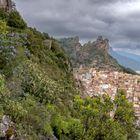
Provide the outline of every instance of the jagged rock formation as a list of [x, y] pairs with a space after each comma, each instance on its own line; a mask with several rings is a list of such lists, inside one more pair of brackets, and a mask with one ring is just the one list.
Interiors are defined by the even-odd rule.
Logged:
[[10, 0], [0, 0], [0, 9], [4, 9], [6, 11], [10, 11], [14, 8], [12, 7], [14, 6], [12, 1]]
[[103, 39], [102, 36], [99, 36], [96, 41], [92, 42], [89, 42], [83, 45], [83, 47], [81, 51], [81, 56], [80, 54], [79, 61], [80, 63], [84, 62], [85, 65], [89, 65], [94, 67], [95, 66], [102, 67], [106, 67], [106, 66], [111, 64], [112, 66], [113, 68], [113, 66], [119, 68], [119, 67], [116, 61], [108, 55], [109, 43], [108, 39]]
[[74, 67], [76, 67], [77, 63], [77, 59], [80, 53], [82, 45], [81, 45], [79, 41], [79, 37], [77, 35], [76, 37], [68, 38], [64, 38], [59, 40], [59, 41], [61, 45], [69, 56]]
[[114, 70], [123, 71], [124, 69], [123, 67], [119, 65], [119, 64], [113, 57], [109, 55], [108, 51], [110, 47], [108, 39], [103, 39], [103, 37], [101, 36], [99, 36], [96, 41], [92, 42], [85, 43], [83, 46], [79, 43], [79, 39], [78, 37], [70, 38], [65, 38], [60, 40], [61, 46], [65, 49], [67, 53], [70, 57], [74, 68], [78, 68], [82, 66], [89, 67], [95, 67], [101, 69], [110, 69]]
[[109, 47], [109, 40], [107, 39], [103, 39], [103, 37], [102, 36], [98, 36], [97, 40], [94, 42], [93, 41], [93, 45], [94, 45], [100, 49], [105, 51], [106, 53], [108, 51]]

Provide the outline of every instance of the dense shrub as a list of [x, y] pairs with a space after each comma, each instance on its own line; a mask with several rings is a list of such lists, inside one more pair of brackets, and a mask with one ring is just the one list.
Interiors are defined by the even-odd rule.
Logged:
[[20, 29], [25, 29], [27, 26], [25, 22], [17, 11], [12, 11], [11, 13], [10, 11], [7, 22], [8, 26]]
[[8, 17], [8, 13], [1, 9], [0, 10], [0, 19], [5, 20], [6, 21]]

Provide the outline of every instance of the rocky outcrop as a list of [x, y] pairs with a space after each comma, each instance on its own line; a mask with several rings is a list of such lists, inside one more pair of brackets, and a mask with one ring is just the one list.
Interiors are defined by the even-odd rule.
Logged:
[[49, 49], [51, 49], [52, 45], [52, 41], [48, 39], [47, 39], [43, 41], [43, 45], [44, 45]]
[[79, 43], [79, 38], [77, 35], [76, 37], [66, 38], [60, 39], [59, 41], [61, 45], [69, 56], [71, 60], [73, 66], [76, 67], [77, 67], [78, 63], [77, 62], [78, 57], [79, 58], [82, 46], [80, 42]]
[[6, 140], [4, 139], [9, 140], [14, 140], [16, 133], [16, 131], [14, 127], [14, 123], [11, 121], [9, 117], [4, 115], [2, 118], [0, 125], [0, 136], [1, 134], [0, 139], [3, 139]]
[[107, 68], [118, 70], [122, 70], [122, 68], [114, 58], [109, 55], [108, 51], [110, 47], [108, 39], [105, 39], [101, 36], [99, 36], [96, 41], [92, 42], [85, 43], [83, 46], [79, 43], [79, 37], [61, 39], [60, 41], [61, 45], [66, 51], [67, 53], [70, 57], [74, 68], [79, 68], [81, 65], [87, 67], [85, 66], [92, 67], [98, 67], [100, 69], [109, 69]]
[[69, 56], [70, 56], [73, 67], [74, 68], [87, 67], [95, 67], [99, 69], [100, 70], [104, 70], [106, 69], [119, 71], [123, 71], [127, 73], [135, 74], [137, 73], [132, 70], [124, 67], [119, 64], [118, 61], [109, 54], [109, 50], [111, 49], [108, 39], [104, 39], [102, 36], [98, 36], [98, 38], [94, 41], [93, 42], [89, 41], [89, 42], [84, 44], [83, 46], [79, 43], [79, 39], [78, 37], [61, 39], [60, 42], [61, 45], [65, 50]]
[[99, 49], [103, 50], [104, 52], [108, 52], [109, 46], [110, 48], [109, 44], [109, 40], [107, 39], [103, 39], [103, 37], [102, 36], [98, 36], [97, 40], [94, 42], [93, 41], [93, 46], [97, 47]]
[[12, 10], [14, 5], [12, 1], [10, 0], [0, 0], [0, 9], [4, 9], [6, 11], [11, 11]]

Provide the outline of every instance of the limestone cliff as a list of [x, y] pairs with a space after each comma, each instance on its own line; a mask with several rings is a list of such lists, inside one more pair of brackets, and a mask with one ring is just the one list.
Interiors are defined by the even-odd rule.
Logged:
[[13, 2], [10, 0], [0, 0], [0, 9], [2, 9], [6, 11], [11, 11], [13, 7]]
[[110, 69], [119, 70], [119, 71], [123, 70], [122, 66], [120, 66], [116, 60], [111, 56], [109, 55], [108, 50], [110, 48], [109, 41], [108, 39], [103, 39], [103, 37], [101, 36], [99, 36], [96, 41], [86, 43], [82, 46], [79, 42], [79, 38], [78, 37], [72, 38], [68, 38], [62, 39], [60, 40], [61, 46], [65, 49], [67, 53], [70, 57], [74, 68], [79, 68], [81, 66], [95, 67], [101, 69]]
[[66, 38], [60, 39], [59, 41], [61, 45], [64, 49], [70, 58], [73, 66], [76, 67], [77, 65], [77, 60], [81, 50], [82, 46], [79, 41], [79, 37], [77, 35], [76, 37]]

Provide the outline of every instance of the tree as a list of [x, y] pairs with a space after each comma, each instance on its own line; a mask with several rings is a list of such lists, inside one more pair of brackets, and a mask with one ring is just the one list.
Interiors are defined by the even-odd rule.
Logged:
[[8, 13], [6, 12], [2, 9], [0, 9], [0, 19], [5, 20], [6, 21], [8, 17]]
[[7, 22], [8, 26], [21, 29], [25, 29], [27, 26], [27, 25], [20, 15], [17, 11], [13, 11], [9, 13], [9, 16]]
[[[118, 92], [114, 101], [111, 100], [109, 96], [105, 95], [104, 95], [100, 97], [88, 98], [82, 99], [78, 96], [77, 95], [74, 101], [74, 107], [77, 112], [76, 117], [80, 119], [83, 126], [81, 140], [125, 140], [132, 139], [136, 138], [136, 129], [135, 125], [136, 119], [135, 120], [133, 105], [127, 100], [125, 92], [120, 91], [122, 92]], [[112, 112], [114, 112], [114, 116], [111, 115]]]
[[132, 139], [136, 137], [136, 118], [134, 114], [134, 111], [133, 104], [129, 102], [126, 96], [126, 95], [125, 91], [121, 90], [120, 90], [116, 96], [115, 100], [114, 101], [116, 108], [114, 119], [119, 122], [119, 123], [125, 132], [125, 133], [127, 137], [127, 139]]

